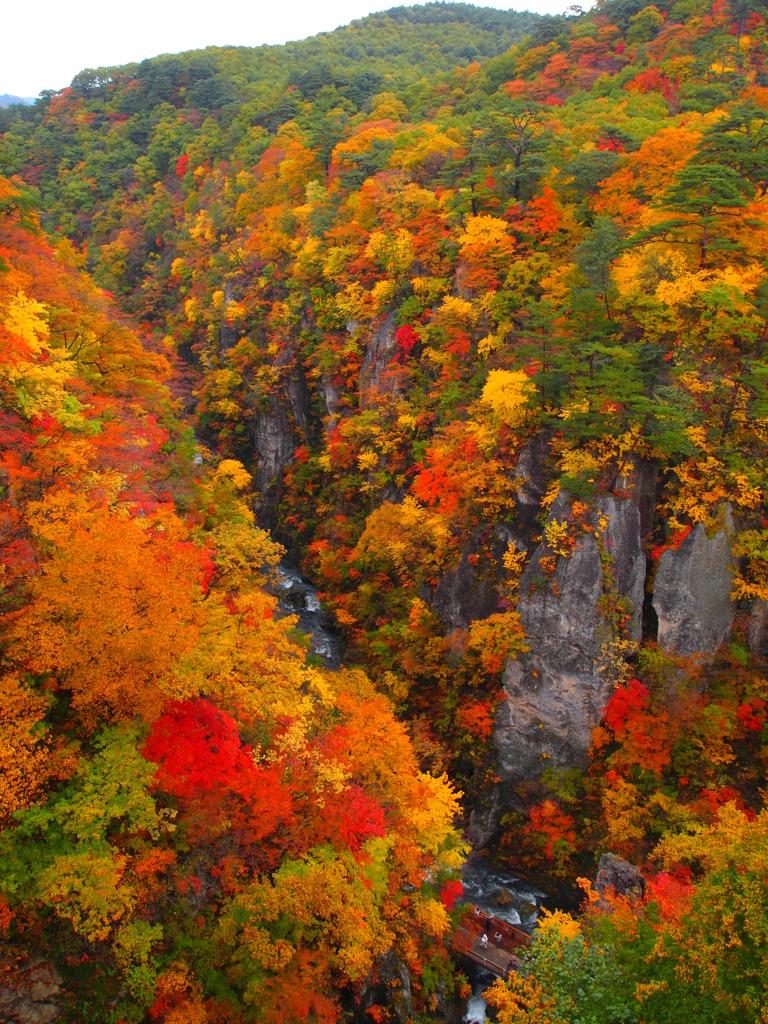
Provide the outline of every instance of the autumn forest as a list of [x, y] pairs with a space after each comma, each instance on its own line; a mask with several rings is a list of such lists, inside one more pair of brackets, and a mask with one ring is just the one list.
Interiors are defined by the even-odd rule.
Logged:
[[[768, 9], [762, 0], [602, 0], [553, 18], [442, 2], [394, 9], [285, 47], [211, 48], [79, 73], [69, 87], [0, 113], [0, 1020], [81, 1024], [459, 1024], [476, 979], [454, 940], [469, 910], [462, 865], [478, 856], [547, 893], [521, 970], [483, 984], [489, 1018], [504, 1024], [651, 1024], [768, 1022]], [[287, 565], [306, 581], [340, 655], [327, 658], [299, 622], [306, 598], [282, 586]]]

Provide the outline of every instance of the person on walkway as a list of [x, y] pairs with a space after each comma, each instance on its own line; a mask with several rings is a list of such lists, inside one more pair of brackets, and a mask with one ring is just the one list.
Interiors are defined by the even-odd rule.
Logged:
[[488, 935], [484, 932], [480, 941], [482, 949], [487, 949], [488, 945]]
[[497, 947], [501, 948], [502, 940], [502, 933], [498, 931], [497, 930], [494, 937]]

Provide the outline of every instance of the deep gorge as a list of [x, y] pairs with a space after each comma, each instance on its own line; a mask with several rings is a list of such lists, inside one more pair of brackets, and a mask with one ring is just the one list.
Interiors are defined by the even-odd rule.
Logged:
[[[453, 1021], [484, 1003], [499, 1022], [758, 1021], [765, 1012], [768, 517], [768, 363], [768, 76], [765, 10], [741, 0], [601, 0], [594, 10], [547, 17], [444, 3], [395, 8], [286, 47], [215, 47], [81, 72], [67, 88], [0, 111], [0, 524], [2, 543], [0, 734], [0, 1015], [12, 1021], [221, 1022]], [[495, 907], [496, 878], [522, 879], [512, 910], [535, 935], [523, 969], [495, 982], [470, 976], [452, 941], [472, 900]]]

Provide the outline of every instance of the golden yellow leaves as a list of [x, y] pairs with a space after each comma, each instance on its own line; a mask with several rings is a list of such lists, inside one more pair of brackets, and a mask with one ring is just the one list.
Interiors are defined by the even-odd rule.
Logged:
[[19, 290], [5, 301], [0, 294], [0, 336], [3, 342], [3, 352], [0, 361], [0, 380], [7, 382], [6, 401], [11, 401], [19, 413], [27, 419], [48, 413], [67, 426], [76, 427], [82, 423], [79, 403], [67, 391], [65, 385], [74, 374], [74, 365], [66, 349], [52, 345], [47, 317], [47, 307]]
[[460, 794], [455, 790], [445, 774], [437, 777], [418, 772], [410, 813], [410, 821], [413, 837], [422, 851], [436, 858], [443, 868], [452, 869], [460, 867], [466, 853], [466, 846], [460, 842], [446, 843], [453, 831], [453, 825], [460, 810]]
[[481, 620], [475, 620], [469, 625], [468, 646], [477, 652], [484, 671], [491, 674], [499, 673], [510, 656], [529, 650], [525, 642], [525, 634], [518, 613], [513, 611], [493, 614]]
[[342, 322], [354, 322], [369, 319], [375, 314], [371, 296], [357, 281], [348, 284], [334, 296], [337, 314]]
[[656, 296], [667, 305], [685, 307], [699, 297], [715, 288], [719, 288], [732, 299], [735, 312], [748, 313], [753, 305], [744, 298], [753, 292], [765, 278], [765, 270], [759, 265], [755, 263], [741, 269], [727, 266], [719, 270], [701, 270], [677, 275], [673, 281], [661, 281], [656, 288]]
[[392, 939], [378, 911], [373, 891], [365, 886], [355, 860], [338, 858], [325, 851], [318, 851], [299, 861], [286, 861], [271, 881], [265, 880], [253, 884], [233, 902], [232, 911], [223, 921], [222, 935], [227, 943], [237, 943], [251, 961], [270, 972], [282, 972], [303, 947], [322, 950], [325, 971], [337, 970], [351, 980], [362, 978], [371, 968], [375, 957], [385, 952]]
[[206, 541], [214, 546], [213, 559], [216, 567], [217, 587], [224, 592], [242, 592], [264, 585], [282, 556], [284, 549], [273, 542], [266, 532], [252, 526], [246, 521], [233, 521], [224, 519], [206, 534]]
[[408, 495], [399, 506], [386, 501], [371, 513], [353, 554], [355, 560], [374, 563], [381, 562], [383, 557], [391, 561], [403, 581], [413, 581], [415, 570], [425, 568], [435, 570], [444, 563], [450, 539], [450, 531], [439, 515], [427, 511], [416, 499]]
[[361, 472], [367, 472], [376, 468], [380, 461], [380, 457], [378, 453], [371, 450], [362, 450], [358, 456], [358, 467]]
[[371, 233], [365, 251], [366, 255], [390, 276], [396, 279], [401, 277], [411, 268], [415, 257], [411, 235], [406, 229], [400, 228], [391, 233], [380, 230], [376, 230]]
[[425, 305], [436, 305], [439, 299], [446, 295], [450, 288], [450, 281], [446, 278], [441, 278], [420, 276], [413, 278], [411, 282], [415, 295], [419, 297]]
[[482, 358], [486, 358], [493, 352], [497, 350], [502, 340], [498, 334], [488, 334], [478, 342], [478, 355]]
[[326, 251], [323, 266], [323, 275], [327, 280], [332, 281], [338, 278], [343, 272], [347, 264], [357, 252], [353, 246], [332, 246]]
[[447, 296], [436, 312], [435, 321], [448, 326], [464, 327], [473, 326], [479, 318], [480, 314], [479, 308], [471, 302], [457, 296]]
[[733, 556], [742, 567], [735, 572], [732, 595], [735, 600], [751, 601], [756, 599], [768, 602], [768, 530], [744, 530], [736, 537], [733, 547]]
[[218, 466], [214, 475], [214, 481], [228, 480], [231, 481], [236, 490], [240, 491], [250, 486], [252, 479], [250, 475], [239, 461], [232, 459], [224, 459]]
[[513, 542], [509, 542], [507, 548], [502, 557], [502, 561], [504, 568], [509, 575], [507, 579], [503, 581], [504, 591], [510, 603], [518, 592], [524, 564], [527, 557], [526, 550], [518, 550]]
[[437, 160], [439, 164], [461, 145], [456, 129], [440, 130], [437, 125], [426, 123], [417, 128], [414, 133], [409, 133], [404, 140], [405, 145], [397, 145], [391, 159], [392, 166], [401, 168], [406, 171], [413, 171], [424, 166], [428, 167]]
[[16, 676], [6, 675], [0, 679], [0, 824], [6, 821], [14, 811], [28, 807], [35, 800], [47, 781], [48, 751], [39, 729], [47, 708], [47, 701], [35, 693]]
[[636, 786], [622, 778], [617, 777], [610, 788], [605, 789], [602, 796], [603, 813], [607, 828], [606, 841], [612, 850], [622, 852], [633, 853], [637, 844], [644, 838], [648, 817], [642, 805], [641, 793]]
[[713, 456], [702, 452], [697, 458], [678, 464], [674, 469], [678, 485], [677, 490], [671, 494], [666, 504], [670, 527], [675, 530], [681, 529], [687, 520], [693, 523], [704, 523], [710, 527], [717, 521], [719, 507], [728, 500], [740, 505], [741, 494], [730, 486], [729, 474], [725, 473], [722, 462]]
[[569, 913], [559, 910], [549, 911], [542, 907], [537, 920], [538, 930], [551, 941], [559, 944], [575, 938], [581, 934], [580, 924]]
[[555, 519], [551, 519], [546, 525], [544, 531], [544, 537], [549, 548], [556, 554], [562, 557], [567, 557], [573, 552], [574, 542], [573, 532], [571, 528], [571, 524], [566, 520], [559, 522]]
[[504, 220], [488, 215], [468, 216], [463, 232], [459, 234], [458, 240], [462, 251], [469, 247], [480, 246], [484, 248], [503, 247], [508, 247], [512, 241], [509, 232], [509, 225]]
[[28, 297], [23, 292], [19, 292], [10, 298], [3, 313], [3, 322], [8, 330], [22, 340], [32, 354], [37, 355], [47, 347], [45, 343], [50, 333], [48, 325], [44, 318], [47, 308], [41, 303]]
[[388, 119], [396, 122], [407, 121], [410, 119], [410, 114], [406, 105], [391, 92], [382, 92], [373, 97], [371, 101], [371, 119]]
[[413, 913], [416, 926], [424, 930], [429, 936], [439, 939], [445, 934], [450, 926], [450, 919], [445, 907], [439, 900], [425, 896], [421, 896], [413, 902]]
[[396, 281], [389, 279], [384, 279], [377, 282], [373, 287], [371, 293], [372, 313], [376, 315], [384, 313], [395, 299], [397, 292], [397, 285]]
[[482, 393], [482, 401], [489, 406], [494, 414], [501, 423], [514, 428], [524, 426], [533, 413], [532, 403], [537, 393], [536, 385], [523, 371], [491, 370]]
[[498, 1012], [497, 1021], [501, 1024], [560, 1024], [554, 999], [546, 994], [542, 987], [532, 980], [523, 975], [519, 975], [513, 972], [507, 984], [499, 979], [484, 993], [485, 998]]
[[[688, 273], [690, 260], [681, 248], [668, 246], [663, 243], [652, 243], [639, 250], [631, 250], [622, 254], [613, 266], [612, 277], [621, 294], [627, 298], [637, 293], [646, 294], [650, 292], [654, 293], [659, 285], [675, 282]], [[674, 302], [674, 291], [670, 294]]]

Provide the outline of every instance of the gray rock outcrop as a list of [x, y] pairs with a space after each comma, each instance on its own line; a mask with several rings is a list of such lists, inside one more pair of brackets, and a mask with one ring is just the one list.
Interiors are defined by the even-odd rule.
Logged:
[[703, 524], [697, 524], [677, 549], [662, 552], [654, 584], [653, 605], [658, 617], [658, 643], [665, 652], [684, 656], [711, 656], [723, 642], [731, 638], [736, 607], [731, 599], [732, 571], [731, 537], [734, 529], [730, 511], [726, 511], [724, 528], [709, 537]]
[[756, 598], [751, 605], [747, 625], [747, 635], [748, 645], [751, 653], [765, 657], [768, 652], [768, 602]]
[[629, 639], [639, 643], [642, 636], [642, 611], [645, 589], [646, 558], [641, 549], [641, 519], [637, 505], [632, 501], [607, 496], [598, 500], [598, 509], [600, 516], [607, 520], [603, 533], [603, 542], [611, 563], [610, 572], [613, 577], [611, 588], [616, 594], [630, 600], [630, 620], [626, 627], [626, 633]]
[[522, 510], [531, 509], [538, 511], [542, 499], [546, 493], [547, 483], [544, 467], [549, 448], [548, 439], [542, 435], [530, 441], [521, 451], [514, 472], [514, 477], [517, 488], [516, 498]]
[[330, 430], [338, 420], [338, 411], [339, 403], [343, 392], [343, 388], [339, 378], [329, 373], [323, 373], [320, 380], [320, 388], [326, 407], [329, 421], [326, 429]]
[[257, 414], [254, 431], [255, 443], [258, 459], [255, 480], [258, 491], [265, 497], [282, 471], [290, 462], [297, 445], [292, 423], [284, 406], [275, 403], [274, 410]]
[[502, 813], [501, 809], [506, 795], [503, 791], [504, 784], [487, 788], [475, 801], [471, 811], [467, 833], [473, 849], [482, 849], [490, 843], [498, 829], [498, 823]]
[[[226, 352], [235, 346], [239, 338], [239, 332], [223, 319], [220, 328], [220, 349], [222, 353]], [[234, 289], [232, 280], [228, 279], [225, 283], [224, 296], [225, 314], [227, 308], [234, 300]]]
[[618, 895], [640, 898], [644, 896], [646, 885], [645, 879], [638, 868], [623, 858], [610, 853], [606, 853], [600, 857], [595, 883], [595, 889], [602, 896], [611, 891]]
[[413, 1017], [414, 1011], [412, 990], [410, 974], [407, 965], [391, 950], [380, 959], [376, 980], [365, 984], [359, 996], [355, 1011], [355, 1019], [361, 1022], [372, 1019], [367, 1011], [375, 1006], [385, 1006], [390, 1014], [390, 1018], [400, 1024], [407, 1024]]
[[371, 332], [365, 343], [365, 353], [360, 372], [360, 407], [364, 408], [368, 407], [376, 393], [394, 390], [385, 372], [391, 360], [396, 344], [396, 321], [394, 313], [390, 313], [379, 327]]
[[282, 394], [270, 396], [265, 408], [257, 409], [252, 422], [254, 446], [257, 453], [257, 468], [254, 476], [256, 487], [263, 500], [270, 504], [270, 496], [284, 470], [291, 462], [296, 448], [307, 438], [309, 419], [309, 399], [305, 380], [292, 350], [285, 350], [276, 366], [281, 373]]
[[[602, 599], [623, 599], [630, 617], [623, 630], [629, 639], [640, 640], [646, 559], [641, 549], [639, 511], [631, 499], [601, 498], [592, 512], [593, 533], [581, 533], [568, 557], [556, 557], [544, 540], [535, 551], [521, 581], [518, 609], [531, 651], [508, 663], [503, 679], [505, 698], [497, 713], [494, 736], [498, 759], [498, 773], [502, 780], [527, 781], [538, 779], [546, 767], [586, 767], [592, 732], [611, 693], [615, 679], [603, 669], [617, 639], [617, 627], [604, 612]], [[570, 520], [570, 504], [562, 494], [552, 506], [549, 522]], [[556, 558], [555, 570], [551, 572], [551, 561]]]
[[655, 525], [659, 469], [655, 463], [635, 455], [631, 461], [631, 468], [624, 474], [616, 479], [615, 489], [623, 492], [634, 501], [640, 511], [641, 525], [641, 536], [645, 539], [650, 538]]
[[57, 1019], [60, 1011], [54, 999], [60, 991], [61, 979], [54, 966], [46, 962], [37, 960], [20, 965], [5, 976], [0, 987], [0, 1019], [8, 1024], [49, 1024]]
[[[522, 542], [505, 524], [498, 524], [489, 531], [476, 531], [465, 547], [457, 566], [443, 574], [434, 592], [433, 606], [444, 623], [451, 629], [467, 628], [473, 620], [483, 619], [499, 611], [498, 570], [509, 543], [525, 548]], [[495, 567], [496, 572], [489, 572], [489, 560]], [[481, 567], [476, 566], [479, 555]]]

